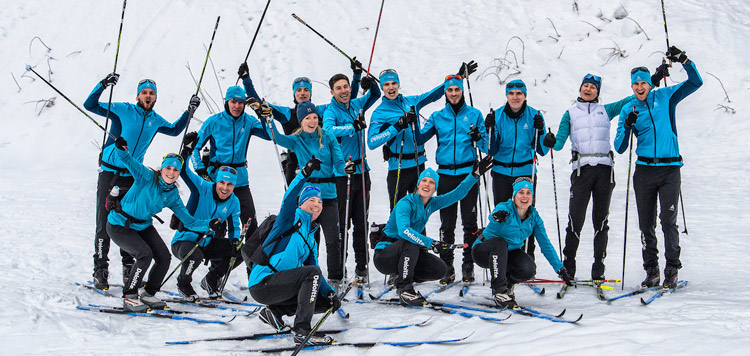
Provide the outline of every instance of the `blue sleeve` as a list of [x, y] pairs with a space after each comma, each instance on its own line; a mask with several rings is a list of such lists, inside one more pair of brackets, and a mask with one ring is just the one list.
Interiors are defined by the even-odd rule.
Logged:
[[409, 201], [405, 199], [401, 199], [397, 204], [392, 214], [396, 214], [396, 226], [399, 236], [403, 239], [412, 243], [430, 248], [434, 240], [420, 233], [422, 232], [414, 230], [411, 226], [411, 211], [413, 207]]
[[[537, 153], [541, 155], [541, 156], [545, 156], [549, 151], [549, 147], [543, 145], [543, 141], [544, 137], [545, 136], [547, 131], [546, 126], [546, 122], [545, 124], [540, 135], [538, 135], [536, 145]], [[541, 116], [542, 116], [542, 112], [536, 112]]]
[[247, 96], [255, 99], [259, 102], [262, 102], [262, 98], [260, 96], [256, 91], [252, 82], [251, 78], [249, 76], [241, 81], [244, 87]]
[[543, 222], [541, 218], [535, 210], [534, 212], [534, 235], [540, 247], [540, 249], [547, 260], [553, 268], [555, 272], [559, 271], [559, 270], [563, 265], [559, 258], [557, 253], [554, 248], [550, 242], [545, 229]]
[[570, 116], [567, 110], [562, 117], [556, 136], [556, 142], [553, 148], [556, 151], [560, 151], [564, 146], [565, 142], [566, 142], [570, 132]]
[[270, 104], [272, 111], [273, 118], [283, 124], [288, 123], [291, 119], [291, 108], [284, 106]]
[[480, 141], [476, 142], [476, 146], [478, 147], [481, 152], [487, 153], [489, 139], [487, 133], [485, 125], [484, 120], [481, 113], [478, 109], [476, 110], [477, 116], [477, 122], [476, 120], [477, 128], [482, 138]]
[[444, 96], [444, 86], [442, 83], [430, 91], [424, 93], [417, 96], [416, 100], [417, 104], [416, 103], [415, 111], [417, 112], [426, 105], [436, 101]]
[[338, 177], [345, 177], [346, 175], [344, 170], [345, 164], [342, 151], [340, 146], [333, 136], [326, 132], [325, 135], [331, 138], [328, 141], [328, 146], [332, 156], [333, 174]]
[[437, 111], [430, 116], [426, 122], [424, 127], [420, 130], [418, 135], [416, 135], [416, 140], [418, 145], [424, 145], [431, 138], [436, 134], [436, 130], [434, 124], [435, 118], [438, 113]]
[[[103, 103], [98, 102], [99, 99], [104, 90], [100, 83], [97, 83], [93, 91], [92, 91], [84, 102], [83, 106], [91, 112], [104, 117], [107, 117], [107, 106]], [[110, 110], [109, 114], [109, 118], [112, 122], [110, 129], [110, 133], [112, 136], [119, 137], [121, 133], [121, 121], [118, 115]], [[108, 137], [105, 146], [107, 146], [113, 143], [112, 137]], [[112, 103], [112, 107], [114, 107], [116, 103]]]
[[187, 125], [189, 121], [192, 117], [187, 110], [182, 114], [179, 120], [173, 123], [169, 123], [165, 121], [159, 128], [157, 132], [171, 136], [178, 136], [183, 130]]
[[619, 115], [618, 125], [616, 135], [614, 142], [614, 147], [616, 151], [620, 154], [624, 153], [627, 149], [629, 144], [632, 127], [627, 129], [625, 126], [625, 121], [628, 115], [632, 111], [635, 106], [624, 106], [621, 111]]
[[297, 150], [296, 143], [295, 139], [290, 136], [292, 135], [285, 135], [279, 132], [276, 127], [275, 123], [272, 121], [271, 123], [266, 125], [266, 129], [271, 135], [271, 130], [273, 130], [272, 138], [274, 138], [277, 144], [285, 148], [295, 151]]
[[198, 140], [192, 154], [193, 165], [195, 170], [206, 168], [203, 163], [201, 157], [201, 150], [206, 143], [211, 135], [211, 121], [213, 116], [207, 119], [200, 128], [198, 132]]
[[[674, 122], [675, 114], [675, 109], [677, 104], [686, 97], [697, 90], [703, 83], [702, 79], [698, 73], [693, 61], [688, 60], [688, 64], [682, 64], [687, 73], [688, 78], [684, 81], [668, 89], [675, 90], [670, 97], [669, 102], [669, 114], [672, 124], [674, 133], [676, 131]], [[660, 90], [665, 90], [669, 88], [665, 88]]]
[[350, 98], [353, 99], [357, 98], [360, 86], [361, 79], [362, 73], [358, 74], [353, 71], [352, 76], [351, 87]]
[[443, 209], [443, 208], [451, 205], [457, 202], [465, 197], [473, 186], [477, 183], [479, 179], [473, 176], [473, 174], [469, 174], [456, 188], [449, 192], [445, 194], [439, 195], [432, 198], [432, 202], [435, 206], [435, 210]]
[[394, 138], [399, 132], [394, 126], [386, 124], [381, 117], [376, 110], [371, 117], [370, 126], [368, 132], [368, 139], [367, 143], [370, 150], [376, 149]]
[[290, 184], [284, 196], [279, 213], [277, 214], [277, 218], [271, 231], [268, 236], [279, 236], [284, 231], [290, 228], [294, 223], [295, 214], [297, 207], [297, 199], [307, 180], [302, 173], [298, 173], [294, 180]]
[[619, 101], [613, 103], [605, 104], [604, 106], [608, 116], [609, 116], [610, 121], [615, 117], [617, 117], [622, 110], [625, 105], [632, 101], [636, 99], [635, 94], [625, 98]]
[[170, 193], [167, 199], [166, 204], [174, 213], [178, 217], [185, 227], [192, 231], [206, 233], [209, 231], [208, 224], [210, 220], [197, 220], [189, 213], [179, 197], [179, 192], [175, 189], [169, 192]]
[[341, 125], [336, 125], [336, 117], [329, 105], [329, 107], [325, 113], [323, 121], [323, 128], [327, 131], [331, 132], [335, 137], [342, 137], [352, 135], [355, 133], [352, 123]]
[[[377, 84], [373, 84], [373, 85], [370, 89], [366, 95], [366, 100], [363, 106], [363, 110], [367, 110], [380, 98], [381, 94], [379, 86]], [[355, 99], [357, 100], [361, 100], [364, 98], [358, 98], [360, 99]]]
[[229, 239], [239, 239], [241, 234], [243, 224], [241, 220], [240, 212], [241, 212], [239, 201], [235, 195], [230, 198], [234, 201], [231, 205], [231, 213], [227, 219], [231, 221], [228, 224], [228, 233], [227, 235]]
[[148, 168], [142, 164], [136, 161], [128, 151], [115, 148], [115, 153], [121, 160], [125, 166], [131, 174], [136, 180], [145, 180], [152, 179], [154, 173]]
[[260, 120], [263, 120], [261, 119], [253, 121], [253, 126], [250, 132], [250, 134], [265, 140], [267, 141], [271, 141], [271, 137], [270, 133], [266, 130], [266, 123]]
[[196, 209], [198, 198], [200, 194], [198, 187], [202, 182], [207, 182], [197, 175], [190, 169], [188, 164], [189, 160], [185, 160], [180, 171], [180, 175], [190, 191], [190, 197], [188, 200], [187, 208], [189, 213], [194, 213]]

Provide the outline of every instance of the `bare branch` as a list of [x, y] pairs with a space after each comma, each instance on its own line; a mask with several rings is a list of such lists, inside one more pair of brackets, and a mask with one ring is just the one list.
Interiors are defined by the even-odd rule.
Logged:
[[72, 52], [67, 55], [66, 56], [66, 57], [70, 57], [70, 56], [79, 54], [82, 52], [79, 50], [77, 51]]
[[508, 53], [514, 54], [513, 55], [513, 56], [515, 63], [515, 67], [517, 68], [519, 67], [518, 64], [516, 55], [514, 51], [510, 50], [506, 50], [504, 58], [509, 64], [511, 62], [507, 60]]
[[508, 41], [506, 44], [506, 54], [510, 43], [514, 38], [521, 42], [522, 44], [522, 64], [525, 64], [525, 43], [520, 37], [516, 36], [512, 36]]
[[557, 59], [560, 59], [565, 47], [564, 45], [561, 49], [561, 50], [558, 56], [557, 55]]
[[717, 108], [713, 111], [716, 111], [720, 109], [724, 109], [725, 111], [725, 113], [734, 114], [736, 113], [736, 110], [728, 106], [723, 105], [721, 104], [717, 104]]
[[47, 53], [51, 52], [51, 48], [46, 45], [42, 40], [40, 37], [36, 36], [30, 41], [29, 48], [29, 55], [31, 58], [31, 48], [34, 42], [34, 40], [39, 40], [40, 43], [47, 49]]
[[590, 25], [592, 27], [596, 29], [598, 33], [599, 32], [603, 31], [594, 25], [588, 22], [583, 20], [578, 20], [580, 21]]
[[19, 88], [18, 91], [20, 92], [22, 89], [18, 82], [17, 81], [13, 73], [12, 72], [10, 73], [14, 81], [18, 87]]
[[718, 80], [725, 94], [725, 101], [729, 103], [731, 102], [731, 101], [725, 88], [722, 81], [716, 76], [714, 74], [707, 72], [705, 72]]
[[637, 21], [633, 19], [628, 16], [624, 17], [634, 22], [637, 25], [641, 32], [643, 32], [646, 37], [647, 40], [651, 40], [645, 31]]
[[573, 9], [576, 13], [577, 15], [581, 14], [579, 12], [579, 8], [578, 4], [576, 0], [574, 0], [572, 5]]
[[552, 20], [549, 17], [545, 18], [549, 21], [553, 28], [557, 36], [557, 37], [561, 37], [561, 36], [557, 30]]
[[628, 56], [626, 52], [627, 51], [622, 50], [618, 44], [613, 40], [615, 47], [607, 48], [602, 48], [599, 50], [608, 50], [610, 51], [608, 59], [607, 59], [603, 65], [603, 66], [607, 64], [611, 59], [615, 58], [620, 59], [625, 58]]
[[53, 60], [57, 60], [49, 55], [47, 60], [48, 68], [48, 81], [51, 82], [52, 82], [52, 80], [51, 76], [53, 73], [52, 69], [51, 68], [51, 63], [49, 63]]
[[[44, 108], [48, 108], [54, 106], [55, 102], [55, 97], [51, 97], [53, 98], [46, 99], [42, 99], [34, 101], [30, 101], [23, 103], [25, 104], [34, 103], [35, 105], [35, 110], [38, 110], [37, 116], [40, 116]], [[44, 104], [40, 107], [39, 108], [39, 104]]]

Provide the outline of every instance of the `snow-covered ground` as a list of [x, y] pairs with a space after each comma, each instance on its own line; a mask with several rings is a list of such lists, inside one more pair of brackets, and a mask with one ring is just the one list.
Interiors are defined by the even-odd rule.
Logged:
[[[0, 343], [3, 354], [201, 354], [289, 344], [289, 340], [204, 343], [184, 346], [165, 346], [165, 341], [268, 331], [255, 317], [239, 317], [228, 326], [93, 313], [75, 310], [76, 302], [118, 305], [120, 300], [101, 296], [74, 284], [91, 279], [96, 171], [101, 130], [24, 68], [28, 63], [80, 106], [96, 82], [112, 71], [122, 4], [117, 1], [4, 1], [0, 1], [0, 66], [6, 70], [0, 86], [0, 230], [4, 246], [0, 251]], [[747, 257], [750, 214], [746, 211], [750, 182], [746, 165], [750, 84], [748, 48], [750, 4], [742, 0], [715, 2], [666, 0], [670, 42], [689, 53], [706, 83], [676, 108], [684, 164], [682, 186], [689, 235], [681, 234], [683, 268], [679, 275], [690, 282], [689, 286], [644, 308], [635, 297], [608, 304], [598, 301], [590, 289], [577, 289], [558, 301], [549, 285], [545, 296], [537, 296], [524, 287], [516, 292], [519, 303], [552, 313], [567, 308], [567, 316], [586, 314], [578, 325], [559, 324], [516, 315], [501, 323], [394, 307], [344, 303], [352, 318], [329, 317], [326, 326], [363, 327], [432, 319], [427, 326], [394, 331], [353, 330], [337, 336], [340, 341], [384, 340], [403, 341], [473, 335], [460, 345], [400, 349], [382, 345], [371, 350], [329, 349], [327, 354], [479, 353], [571, 354], [632, 353], [748, 354], [750, 323]], [[373, 73], [393, 66], [400, 74], [403, 94], [412, 95], [431, 89], [466, 60], [476, 60], [481, 68], [471, 79], [475, 104], [484, 113], [505, 103], [503, 81], [521, 77], [529, 86], [528, 104], [542, 110], [555, 133], [560, 118], [576, 97], [581, 78], [588, 72], [604, 76], [601, 99], [609, 103], [630, 94], [629, 69], [642, 64], [655, 69], [666, 46], [659, 1], [596, 2], [588, 1], [387, 1], [372, 63]], [[202, 89], [209, 95], [195, 116], [202, 120], [220, 107], [224, 89], [233, 84], [266, 1], [129, 1], [127, 6], [117, 70], [123, 76], [114, 90], [114, 101], [134, 101], [136, 83], [145, 76], [158, 82], [158, 112], [172, 122], [181, 114], [196, 86], [192, 76], [198, 78], [216, 16], [222, 16]], [[368, 63], [379, 7], [379, 1], [278, 1], [272, 2], [248, 62], [257, 90], [271, 102], [291, 105], [291, 80], [302, 74], [314, 79], [313, 102], [322, 103], [330, 99], [326, 82], [335, 72], [350, 73], [348, 60], [289, 15], [294, 12], [347, 53]], [[277, 211], [283, 190], [271, 143], [255, 139], [250, 143], [251, 185], [260, 217]], [[611, 207], [608, 278], [621, 277], [628, 156], [616, 157], [616, 186]], [[624, 290], [632, 290], [643, 277], [635, 207], [631, 194]], [[541, 157], [537, 204], [553, 241], [557, 235], [550, 157]], [[386, 171], [378, 150], [370, 152], [374, 190], [370, 220], [381, 222], [387, 218]], [[556, 155], [556, 179], [562, 229], [566, 223], [569, 173], [567, 148]], [[163, 154], [178, 148], [180, 139], [158, 135], [148, 152], [144, 163], [156, 166]], [[586, 276], [592, 252], [591, 227], [587, 220], [578, 257], [580, 276]], [[238, 296], [245, 281], [241, 272], [232, 275], [228, 289]], [[546, 262], [539, 256], [538, 278], [556, 277]], [[437, 300], [459, 301], [457, 287], [436, 295]], [[112, 251], [111, 281], [121, 278], [118, 257]], [[672, 69], [671, 85], [685, 79], [685, 72], [678, 66]], [[167, 243], [173, 234], [165, 225], [156, 226]], [[438, 232], [439, 216], [434, 215], [427, 231]], [[442, 106], [441, 101], [422, 110], [425, 117]], [[383, 277], [372, 268], [373, 292]], [[477, 285], [471, 291], [489, 296], [489, 288]], [[424, 293], [437, 287], [435, 282], [418, 286]], [[427, 148], [432, 166], [435, 142]], [[175, 290], [174, 277], [164, 288]], [[54, 98], [54, 106], [39, 102]]]

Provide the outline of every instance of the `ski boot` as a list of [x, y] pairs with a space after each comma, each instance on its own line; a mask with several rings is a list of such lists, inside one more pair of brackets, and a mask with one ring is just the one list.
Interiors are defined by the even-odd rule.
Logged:
[[95, 288], [101, 290], [109, 290], [108, 277], [108, 270], [104, 268], [100, 268], [95, 270], [93, 274], [93, 280]]
[[641, 286], [645, 288], [649, 288], [654, 287], [659, 285], [660, 281], [660, 276], [658, 266], [650, 267], [646, 268], [647, 278], [642, 281]]
[[678, 268], [669, 265], [665, 267], [664, 274], [665, 278], [662, 286], [666, 289], [672, 289], [676, 288], [678, 276]]

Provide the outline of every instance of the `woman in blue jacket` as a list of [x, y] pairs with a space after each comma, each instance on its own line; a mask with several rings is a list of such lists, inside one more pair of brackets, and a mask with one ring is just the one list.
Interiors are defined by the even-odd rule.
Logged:
[[514, 291], [514, 285], [532, 278], [536, 272], [536, 265], [534, 261], [522, 248], [526, 240], [533, 235], [539, 243], [541, 251], [556, 272], [567, 284], [571, 286], [571, 279], [548, 238], [541, 218], [532, 203], [533, 197], [533, 186], [530, 179], [522, 177], [517, 179], [513, 186], [512, 198], [497, 205], [494, 210], [487, 226], [484, 230], [482, 236], [475, 241], [472, 251], [476, 263], [481, 267], [490, 269], [491, 275], [491, 286], [494, 300], [497, 305], [503, 308], [512, 308], [516, 306]]
[[401, 303], [410, 306], [423, 306], [426, 298], [414, 290], [413, 283], [436, 280], [444, 276], [448, 269], [444, 261], [425, 250], [430, 247], [437, 254], [450, 249], [451, 244], [435, 240], [422, 234], [431, 214], [462, 199], [476, 184], [479, 176], [487, 172], [492, 164], [490, 156], [482, 160], [474, 163], [472, 170], [456, 188], [447, 193], [433, 197], [438, 188], [440, 177], [432, 168], [428, 168], [421, 173], [416, 193], [410, 194], [399, 200], [391, 214], [383, 232], [388, 237], [387, 241], [381, 241], [376, 245], [373, 261], [376, 268], [383, 274], [398, 274], [394, 281]]
[[[245, 261], [251, 269], [248, 284], [250, 294], [255, 300], [269, 306], [260, 311], [260, 319], [278, 331], [286, 328], [282, 316], [296, 315], [292, 330], [295, 342], [301, 343], [311, 330], [311, 320], [314, 313], [322, 312], [330, 308], [334, 311], [340, 307], [340, 303], [333, 289], [322, 275], [318, 262], [318, 247], [314, 235], [319, 226], [315, 221], [320, 215], [323, 208], [320, 189], [312, 186], [305, 187], [306, 180], [316, 170], [321, 169], [321, 161], [314, 157], [303, 167], [286, 192], [281, 207], [274, 224], [262, 247], [269, 257], [267, 264], [253, 264], [248, 257]], [[316, 333], [307, 342], [312, 345], [330, 344], [334, 340], [329, 336]]]
[[[182, 157], [174, 153], [165, 155], [159, 171], [147, 168], [133, 158], [127, 150], [127, 141], [120, 136], [115, 142], [116, 149], [115, 153], [134, 178], [134, 184], [110, 212], [108, 216], [107, 232], [116, 244], [135, 258], [135, 263], [131, 269], [128, 284], [123, 287], [123, 302], [125, 310], [134, 311], [144, 311], [148, 309], [164, 308], [166, 304], [154, 296], [159, 290], [170, 263], [171, 257], [168, 249], [152, 223], [152, 218], [165, 207], [169, 207], [183, 223], [186, 228], [201, 233], [208, 233], [210, 224], [213, 228], [219, 225], [218, 220], [196, 220], [188, 212], [180, 198], [176, 184], [183, 161]], [[154, 262], [142, 295], [138, 296], [138, 288], [153, 258]]]
[[[274, 130], [277, 144], [295, 152], [297, 156], [302, 162], [306, 162], [315, 157], [321, 160], [321, 168], [313, 173], [306, 181], [321, 191], [323, 208], [318, 220], [323, 230], [325, 237], [327, 256], [328, 278], [334, 285], [340, 283], [343, 277], [343, 266], [341, 252], [341, 243], [339, 226], [338, 205], [336, 190], [336, 177], [344, 177], [344, 162], [339, 144], [333, 135], [319, 126], [319, 116], [316, 106], [309, 101], [305, 101], [298, 104], [296, 111], [299, 127], [290, 135], [284, 135], [278, 132], [273, 121], [269, 126], [268, 130]], [[316, 232], [316, 240], [319, 241], [319, 232]]]

